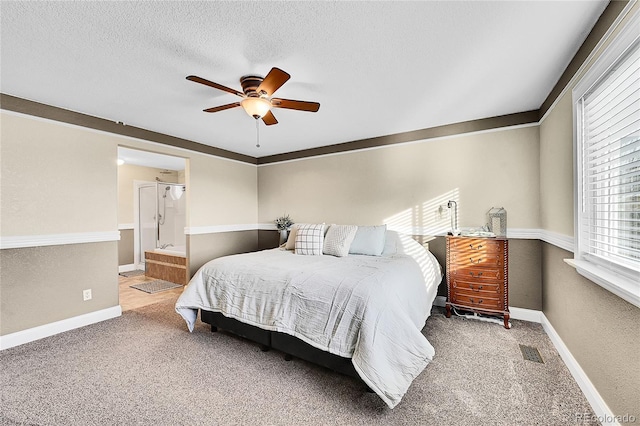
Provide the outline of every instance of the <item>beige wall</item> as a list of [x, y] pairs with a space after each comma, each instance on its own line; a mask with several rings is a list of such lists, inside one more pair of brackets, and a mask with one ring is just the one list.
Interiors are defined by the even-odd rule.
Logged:
[[450, 228], [446, 208], [441, 217], [438, 211], [440, 205], [446, 206], [448, 200], [458, 200], [460, 225], [464, 227], [481, 226], [486, 223], [486, 212], [492, 207], [504, 207], [508, 213], [508, 226], [512, 228], [539, 228], [539, 173], [537, 161], [539, 150], [539, 135], [537, 126], [522, 128], [508, 129], [416, 143], [307, 159], [258, 167], [259, 197], [259, 222], [269, 222], [286, 212], [297, 222], [314, 222], [368, 224], [392, 223], [430, 229], [434, 227], [441, 232]]
[[602, 287], [577, 274], [574, 268], [566, 264], [562, 259], [573, 258], [573, 254], [549, 244], [543, 243], [543, 312], [599, 393], [615, 415], [632, 415], [640, 422], [640, 406], [638, 402], [638, 392], [640, 385], [640, 310]]
[[561, 98], [556, 106], [540, 125], [540, 213], [542, 229], [570, 236], [574, 236], [573, 213], [574, 204], [573, 189], [573, 121], [572, 114], [571, 93], [570, 91]]
[[[486, 222], [486, 212], [493, 206], [506, 207], [509, 228], [539, 228], [539, 171], [538, 167], [539, 139], [538, 126], [501, 130], [404, 145], [262, 166], [258, 167], [259, 199], [259, 222], [269, 222], [284, 213], [290, 214], [295, 221], [337, 223], [405, 225], [412, 229], [433, 230], [444, 234], [449, 228], [448, 210], [440, 214], [437, 207], [455, 199], [459, 204], [460, 225], [464, 227], [483, 226]], [[541, 310], [540, 241], [512, 240], [510, 248], [510, 306]], [[444, 239], [438, 238], [428, 244], [444, 267]], [[447, 294], [442, 287], [439, 294]]]
[[[77, 244], [0, 250], [0, 336], [104, 309], [118, 306], [117, 256], [117, 242], [110, 242]], [[92, 299], [84, 302], [82, 293], [85, 289], [92, 289]]]
[[[129, 223], [134, 223], [134, 181], [139, 181], [156, 182], [156, 178], [165, 182], [180, 183], [179, 171], [169, 171], [150, 167], [124, 164], [117, 167], [118, 185], [118, 224]], [[182, 178], [184, 183], [184, 172], [182, 172]]]
[[120, 239], [118, 242], [118, 265], [130, 265], [134, 263], [134, 229], [125, 229], [120, 231]]
[[[573, 254], [543, 242], [542, 270], [543, 312], [605, 401], [616, 415], [630, 414], [640, 420], [640, 408], [637, 394], [640, 384], [640, 337], [638, 330], [640, 322], [640, 310], [627, 302], [578, 274], [574, 269], [562, 261], [567, 258], [573, 258]], [[541, 221], [543, 229], [570, 236], [574, 236], [573, 173], [573, 118], [571, 86], [540, 123]], [[633, 9], [637, 11], [640, 7], [636, 4]], [[600, 51], [608, 44], [604, 42]]]
[[190, 216], [188, 226], [194, 227], [229, 224], [257, 224], [257, 205], [258, 201], [257, 174], [256, 166], [228, 160], [213, 159], [202, 155], [194, 155], [190, 160], [187, 167], [188, 183], [188, 204], [190, 208]]
[[250, 231], [225, 232], [209, 234], [193, 235], [188, 236], [187, 240], [190, 274], [192, 277], [200, 267], [210, 260], [219, 257], [233, 254], [249, 252], [257, 250], [258, 246], [258, 230], [252, 230]]
[[[2, 113], [0, 148], [2, 202], [0, 206], [0, 236], [5, 237], [31, 236], [55, 234], [116, 231], [117, 227], [116, 155], [116, 147], [99, 134], [19, 116]], [[117, 242], [110, 242], [1, 250], [0, 290], [1, 300], [0, 333], [5, 334], [118, 305], [117, 272]], [[91, 288], [93, 299], [84, 303], [81, 292]]]
[[[0, 115], [1, 125], [0, 151], [1, 171], [0, 237], [11, 237], [118, 231], [118, 223], [133, 222], [132, 215], [127, 218], [118, 208], [117, 149], [118, 145], [187, 158], [190, 166], [186, 173], [176, 176], [187, 184], [187, 227], [190, 222], [198, 226], [257, 223], [257, 172], [255, 166], [161, 145], [2, 111]], [[101, 243], [75, 244], [1, 250], [0, 291], [2, 307], [0, 333], [4, 335], [118, 305], [118, 241]], [[257, 237], [248, 240], [242, 233], [225, 237], [224, 242], [243, 251], [257, 248]], [[190, 252], [197, 260], [215, 256], [221, 251], [219, 247], [202, 244], [191, 248]], [[82, 302], [82, 290], [92, 288], [93, 300]]]
[[[1, 236], [117, 230], [118, 217], [116, 187], [116, 158], [117, 144], [190, 158], [185, 177], [188, 204], [187, 227], [268, 222], [287, 212], [298, 222], [325, 222], [368, 224], [391, 223], [435, 230], [449, 227], [437, 208], [451, 198], [460, 202], [460, 226], [484, 225], [486, 211], [494, 205], [507, 208], [509, 228], [540, 228], [569, 236], [573, 235], [572, 117], [570, 92], [566, 92], [538, 127], [516, 128], [262, 166], [258, 167], [154, 144], [2, 113], [1, 164]], [[511, 305], [542, 310], [615, 415], [631, 414], [640, 418], [636, 395], [640, 385], [639, 371], [640, 337], [637, 331], [640, 310], [577, 274], [561, 260], [572, 255], [547, 243], [517, 240], [510, 244]], [[113, 242], [35, 248], [2, 250], [0, 254], [1, 335], [117, 305], [117, 244]], [[189, 236], [188, 245], [191, 273], [210, 258], [272, 245], [273, 233], [249, 231]], [[82, 303], [81, 292], [90, 281], [95, 299]], [[433, 242], [433, 251], [442, 258], [442, 239]]]
[[116, 147], [102, 135], [44, 121], [3, 113], [1, 117], [2, 125], [1, 131], [2, 201], [0, 212], [2, 219], [0, 231], [2, 236], [15, 236], [108, 231], [117, 229], [117, 211], [112, 207], [117, 204], [116, 171]]

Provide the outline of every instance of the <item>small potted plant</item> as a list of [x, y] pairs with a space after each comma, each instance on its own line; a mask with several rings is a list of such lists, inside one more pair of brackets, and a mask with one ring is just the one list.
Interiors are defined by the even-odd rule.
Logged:
[[280, 245], [286, 242], [289, 230], [294, 223], [288, 214], [283, 216], [279, 217], [274, 221], [278, 230], [280, 234]]

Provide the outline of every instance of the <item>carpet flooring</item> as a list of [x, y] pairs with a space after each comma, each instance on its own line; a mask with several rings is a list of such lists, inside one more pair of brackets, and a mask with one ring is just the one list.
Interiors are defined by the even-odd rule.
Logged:
[[[460, 318], [447, 319], [439, 308], [435, 308], [423, 331], [436, 349], [436, 357], [416, 379], [400, 404], [391, 411], [375, 394], [367, 393], [359, 381], [297, 359], [287, 362], [279, 351], [261, 352], [258, 345], [223, 332], [211, 333], [205, 324], [198, 323], [193, 333], [189, 333], [182, 319], [175, 313], [172, 302], [163, 302], [126, 312], [120, 317], [50, 337], [0, 352], [2, 371], [0, 386], [0, 425], [244, 425], [248, 424], [277, 425], [317, 424], [346, 425], [528, 425], [597, 424], [577, 421], [579, 415], [594, 413], [540, 325], [513, 320], [511, 330], [489, 323]], [[519, 344], [537, 348], [545, 362], [541, 363], [523, 360]]]

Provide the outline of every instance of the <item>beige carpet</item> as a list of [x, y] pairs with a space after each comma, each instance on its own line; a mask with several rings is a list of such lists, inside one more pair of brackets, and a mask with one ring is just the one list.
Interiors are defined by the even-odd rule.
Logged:
[[[278, 351], [261, 352], [258, 345], [225, 333], [211, 333], [206, 325], [199, 323], [191, 335], [171, 303], [160, 303], [128, 312], [117, 318], [0, 352], [0, 363], [2, 367], [0, 424], [59, 425], [229, 425], [263, 424], [284, 425], [313, 424], [366, 425], [545, 425], [576, 424], [577, 415], [593, 412], [540, 325], [513, 320], [511, 331], [498, 325], [459, 318], [447, 319], [438, 308], [422, 330], [436, 348], [436, 358], [415, 381], [400, 404], [391, 411], [375, 394], [367, 393], [358, 381], [299, 360], [286, 362]], [[545, 362], [541, 364], [523, 360], [519, 343], [538, 348]]]

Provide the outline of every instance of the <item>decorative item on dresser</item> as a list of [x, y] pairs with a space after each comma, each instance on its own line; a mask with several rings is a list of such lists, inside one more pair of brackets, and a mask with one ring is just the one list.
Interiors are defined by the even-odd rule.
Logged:
[[450, 318], [452, 308], [481, 314], [502, 316], [505, 328], [510, 328], [509, 318], [508, 289], [508, 240], [504, 238], [472, 238], [460, 236], [446, 236], [446, 271], [447, 291], [446, 316]]
[[294, 223], [288, 214], [278, 218], [274, 221], [278, 230], [280, 235], [279, 240], [279, 244], [282, 245], [287, 241], [288, 233]]

